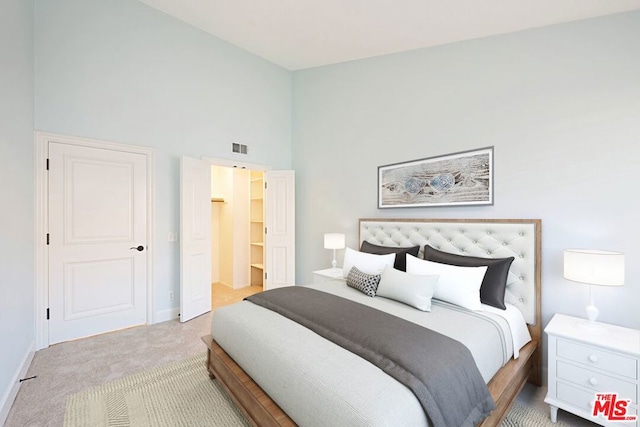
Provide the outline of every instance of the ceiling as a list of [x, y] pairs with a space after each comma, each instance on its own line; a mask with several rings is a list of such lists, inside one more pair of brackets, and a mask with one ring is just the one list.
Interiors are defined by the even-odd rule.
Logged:
[[148, 5], [290, 70], [296, 70], [494, 35], [632, 10], [640, 8], [640, 0], [139, 0]]

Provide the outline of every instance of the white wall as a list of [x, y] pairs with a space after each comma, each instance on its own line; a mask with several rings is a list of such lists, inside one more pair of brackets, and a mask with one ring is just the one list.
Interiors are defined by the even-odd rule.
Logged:
[[216, 283], [220, 281], [220, 240], [220, 202], [211, 202], [211, 246], [212, 244], [211, 253], [211, 283]]
[[[364, 60], [294, 72], [293, 136], [297, 194], [297, 282], [311, 282], [311, 271], [329, 266], [332, 253], [322, 248], [324, 232], [346, 232], [348, 246], [357, 247], [359, 217], [466, 218], [541, 218], [543, 227], [543, 315], [545, 325], [556, 311], [583, 317], [588, 295], [587, 287], [562, 279], [562, 251], [566, 248], [585, 246], [626, 252], [626, 286], [619, 288], [596, 288], [594, 294], [603, 321], [640, 328], [637, 305], [640, 298], [640, 250], [637, 227], [640, 205], [637, 189], [640, 165], [640, 12], [633, 12]], [[495, 205], [488, 207], [377, 209], [377, 166], [487, 146], [495, 146]]]
[[0, 159], [4, 160], [0, 172], [0, 198], [2, 205], [0, 211], [0, 419], [2, 425], [18, 388], [18, 376], [34, 348], [34, 195], [33, 84], [33, 2], [25, 0], [5, 0], [0, 5]]
[[220, 207], [220, 216], [219, 231], [220, 235], [219, 244], [219, 281], [228, 286], [232, 287], [234, 278], [233, 273], [233, 256], [234, 206], [233, 187], [234, 189], [234, 178], [233, 169], [224, 167], [218, 167], [216, 176], [219, 180], [216, 186], [225, 201]]
[[218, 250], [219, 254], [219, 281], [235, 290], [249, 285], [249, 187], [250, 171], [245, 169], [212, 166], [212, 170], [216, 170], [215, 177], [216, 181], [215, 186], [217, 194], [222, 195], [225, 201], [220, 207], [219, 235], [220, 235]]
[[[179, 157], [184, 154], [194, 157], [206, 156], [229, 159], [240, 158], [245, 162], [268, 164], [275, 168], [288, 169], [291, 165], [291, 73], [251, 54], [170, 17], [135, 0], [35, 0], [35, 127], [39, 130], [153, 147], [156, 155], [156, 272], [156, 310], [163, 313], [178, 305], [168, 300], [170, 290], [178, 294], [179, 242], [167, 242], [167, 234], [179, 230]], [[233, 140], [248, 145], [250, 155], [238, 157], [230, 152]]]

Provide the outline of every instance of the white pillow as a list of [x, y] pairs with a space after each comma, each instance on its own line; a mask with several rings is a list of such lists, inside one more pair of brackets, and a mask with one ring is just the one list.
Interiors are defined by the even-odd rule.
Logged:
[[346, 248], [343, 264], [343, 277], [347, 277], [352, 267], [357, 267], [362, 272], [368, 274], [381, 274], [387, 264], [393, 267], [396, 255], [395, 253], [383, 255], [372, 254], [356, 251], [350, 248]]
[[488, 266], [472, 267], [465, 267], [449, 265], [420, 259], [407, 253], [407, 272], [414, 274], [432, 275], [436, 274], [440, 276], [437, 287], [432, 297], [438, 299], [472, 310], [481, 310], [480, 291], [480, 287]]
[[387, 266], [383, 272], [375, 295], [392, 299], [414, 307], [422, 311], [431, 311], [431, 300], [437, 285], [439, 276], [435, 275], [417, 275], [404, 272]]

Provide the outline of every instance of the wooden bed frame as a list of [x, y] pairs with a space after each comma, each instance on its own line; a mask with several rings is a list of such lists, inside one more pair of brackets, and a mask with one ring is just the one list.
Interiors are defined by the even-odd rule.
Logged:
[[[541, 338], [542, 334], [541, 299], [541, 220], [423, 220], [429, 222], [439, 222], [472, 223], [508, 222], [517, 223], [526, 222], [535, 224], [535, 324], [528, 325], [532, 341], [520, 349], [519, 359], [512, 359], [495, 374], [488, 384], [488, 388], [497, 408], [479, 425], [483, 427], [498, 426], [506, 415], [511, 405], [527, 381], [537, 386], [541, 386], [542, 364]], [[201, 337], [207, 346], [207, 360], [206, 365], [211, 379], [216, 379], [251, 423], [255, 426], [296, 426], [295, 422], [286, 414], [220, 346], [211, 336]], [[408, 221], [405, 219], [397, 221]]]

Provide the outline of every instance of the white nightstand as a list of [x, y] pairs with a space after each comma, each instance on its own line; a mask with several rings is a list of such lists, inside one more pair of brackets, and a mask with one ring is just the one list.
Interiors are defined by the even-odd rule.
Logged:
[[[640, 426], [640, 421], [611, 422], [604, 416], [592, 417], [597, 393], [616, 394], [618, 399], [630, 399], [626, 415], [638, 415], [640, 380], [640, 331], [597, 322], [598, 329], [588, 327], [583, 325], [586, 320], [556, 313], [545, 329], [548, 336], [548, 391], [545, 402], [551, 405], [550, 410], [551, 420], [556, 423], [558, 408], [562, 409], [601, 425], [606, 426]], [[598, 406], [602, 407], [603, 401]]]
[[328, 268], [330, 269], [318, 270], [313, 272], [313, 284], [318, 285], [324, 282], [330, 281], [343, 278], [343, 272], [342, 268]]

